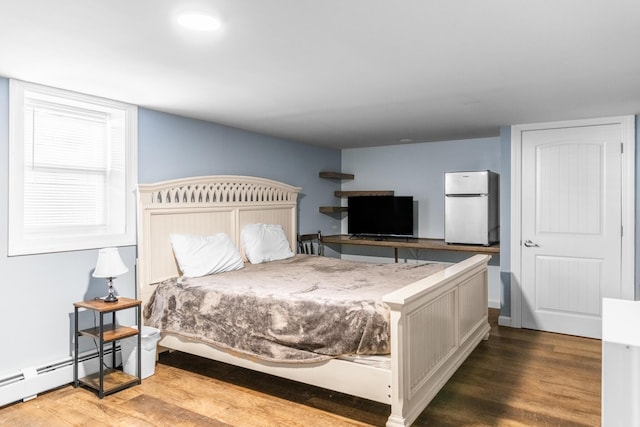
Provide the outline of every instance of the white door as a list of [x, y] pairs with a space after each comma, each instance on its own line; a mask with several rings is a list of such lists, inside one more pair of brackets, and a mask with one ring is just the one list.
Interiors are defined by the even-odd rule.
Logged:
[[620, 123], [523, 131], [521, 135], [522, 165], [521, 192], [521, 251], [522, 327], [597, 338], [601, 337], [601, 302], [603, 297], [620, 298], [622, 294], [621, 265], [622, 213], [622, 132]]

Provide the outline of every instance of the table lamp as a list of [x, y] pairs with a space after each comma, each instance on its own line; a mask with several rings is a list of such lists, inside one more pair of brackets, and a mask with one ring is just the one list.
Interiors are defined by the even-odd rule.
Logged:
[[115, 296], [112, 279], [127, 272], [128, 268], [124, 264], [120, 256], [117, 248], [104, 248], [99, 250], [98, 255], [97, 264], [92, 276], [98, 278], [108, 278], [108, 294], [104, 299], [105, 302], [115, 302], [119, 299]]

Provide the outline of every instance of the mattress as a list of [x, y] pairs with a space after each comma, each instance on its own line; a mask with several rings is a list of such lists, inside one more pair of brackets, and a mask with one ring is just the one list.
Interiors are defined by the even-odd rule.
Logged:
[[198, 340], [214, 346], [246, 356], [268, 361], [296, 363], [311, 363], [342, 356], [384, 355], [389, 353], [390, 340], [389, 309], [382, 301], [383, 295], [443, 269], [447, 264], [426, 263], [414, 264], [378, 264], [354, 262], [327, 257], [298, 255], [289, 259], [259, 264], [247, 264], [240, 270], [195, 278], [173, 278], [157, 284], [153, 295], [144, 308], [144, 324], [158, 328], [163, 332]]

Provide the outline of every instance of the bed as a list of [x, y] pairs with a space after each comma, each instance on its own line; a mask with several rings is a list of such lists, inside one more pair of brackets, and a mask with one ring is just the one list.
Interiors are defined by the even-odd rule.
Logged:
[[[307, 363], [286, 363], [258, 358], [226, 349], [179, 334], [163, 332], [159, 345], [168, 348], [387, 404], [392, 408], [386, 426], [406, 426], [412, 423], [478, 344], [489, 337], [487, 310], [487, 271], [488, 255], [476, 255], [383, 295], [382, 300], [389, 310], [390, 330], [390, 355], [367, 358], [332, 357]], [[147, 305], [162, 282], [181, 276], [170, 242], [170, 235], [177, 233], [200, 235], [227, 234], [236, 247], [241, 248], [241, 229], [248, 224], [272, 224], [281, 226], [292, 249], [297, 246], [297, 201], [300, 188], [264, 178], [226, 175], [189, 178], [139, 185], [137, 282], [139, 298]]]

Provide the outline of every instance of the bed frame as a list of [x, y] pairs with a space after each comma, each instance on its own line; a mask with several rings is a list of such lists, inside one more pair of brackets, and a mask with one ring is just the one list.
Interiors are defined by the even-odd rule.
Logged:
[[[488, 255], [476, 255], [387, 295], [382, 300], [391, 307], [391, 354], [388, 366], [372, 366], [340, 359], [310, 364], [272, 363], [228, 352], [180, 336], [163, 333], [159, 344], [165, 347], [328, 389], [388, 404], [392, 407], [387, 426], [406, 426], [412, 423], [483, 338], [489, 337], [487, 302], [487, 271]], [[240, 231], [243, 225], [251, 223], [282, 224], [293, 249], [297, 243], [297, 198], [300, 188], [267, 179], [242, 176], [206, 176], [139, 185], [137, 282], [139, 298], [146, 304], [154, 290], [154, 284], [180, 274], [168, 239], [171, 233], [212, 234], [225, 231], [240, 249]]]

